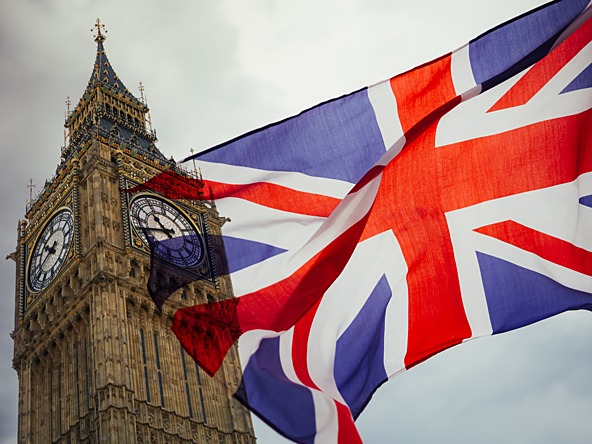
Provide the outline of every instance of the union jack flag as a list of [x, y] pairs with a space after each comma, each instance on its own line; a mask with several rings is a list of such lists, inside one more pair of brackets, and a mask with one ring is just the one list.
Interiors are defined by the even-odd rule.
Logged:
[[[265, 127], [195, 156], [204, 175], [205, 190], [212, 188], [219, 213], [232, 219], [222, 230], [236, 299], [178, 310], [172, 328], [184, 347], [208, 373], [216, 373], [229, 347], [238, 339], [244, 380], [235, 396], [280, 433], [297, 442], [362, 442], [354, 423], [376, 389], [389, 378], [450, 347], [470, 339], [515, 329], [568, 310], [592, 309], [592, 85], [592, 7], [588, 0], [561, 0], [547, 4], [483, 34], [458, 50], [389, 80], [317, 106], [291, 118]], [[158, 188], [158, 176], [144, 186]]]

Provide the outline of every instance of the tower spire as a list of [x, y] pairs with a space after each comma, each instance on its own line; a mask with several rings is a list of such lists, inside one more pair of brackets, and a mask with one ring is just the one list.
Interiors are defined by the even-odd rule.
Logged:
[[[98, 17], [91, 31], [94, 31], [94, 40], [96, 44], [96, 56], [92, 72], [87, 87], [78, 103], [71, 112], [67, 111], [65, 126], [67, 130], [65, 141], [64, 158], [68, 159], [74, 149], [93, 136], [101, 135], [107, 139], [116, 137], [129, 148], [155, 157], [162, 161], [167, 161], [155, 144], [156, 136], [153, 130], [143, 88], [141, 89], [142, 101], [135, 97], [126, 87], [116, 73], [108, 59], [104, 46], [106, 34], [105, 26]], [[146, 128], [146, 124], [150, 125], [150, 129]]]
[[96, 30], [96, 34], [94, 37], [94, 41], [98, 43], [102, 43], [106, 40], [106, 36], [107, 30], [106, 31], [105, 26], [102, 22], [101, 24], [100, 18], [97, 18], [97, 20], [94, 26], [91, 30], [92, 32], [95, 28]]

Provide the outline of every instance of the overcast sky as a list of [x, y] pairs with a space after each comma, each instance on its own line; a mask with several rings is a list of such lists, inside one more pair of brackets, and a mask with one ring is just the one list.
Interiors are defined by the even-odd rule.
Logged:
[[[39, 192], [45, 180], [54, 174], [63, 140], [63, 126], [66, 96], [76, 105], [90, 77], [96, 49], [90, 30], [98, 16], [108, 27], [106, 50], [113, 68], [131, 92], [138, 95], [137, 84], [143, 82], [162, 153], [179, 159], [189, 154], [189, 149], [201, 150], [268, 123], [285, 118], [318, 103], [384, 79], [450, 51], [497, 24], [541, 4], [541, 0], [439, 0], [408, 1], [392, 0], [178, 0], [172, 1], [0, 0], [0, 238], [1, 258], [15, 250], [18, 220], [24, 216], [28, 178], [33, 178]], [[521, 330], [464, 344], [441, 354], [383, 386], [358, 421], [362, 436], [367, 443], [590, 443], [592, 427], [592, 314], [574, 311]], [[0, 277], [0, 444], [16, 441], [17, 373], [11, 368], [15, 263], [1, 260]], [[277, 434], [259, 422], [255, 422], [259, 444], [280, 442]]]

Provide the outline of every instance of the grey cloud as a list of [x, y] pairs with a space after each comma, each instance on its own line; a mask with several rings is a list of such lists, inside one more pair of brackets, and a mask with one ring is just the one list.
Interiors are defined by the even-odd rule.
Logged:
[[[202, 149], [259, 126], [286, 117], [287, 109], [297, 113], [278, 91], [278, 85], [289, 80], [278, 78], [275, 83], [241, 68], [241, 49], [246, 29], [238, 29], [225, 15], [224, 2], [198, 1], [173, 2], [164, 7], [159, 1], [43, 2], [0, 0], [0, 200], [3, 209], [0, 218], [0, 257], [4, 257], [15, 249], [17, 221], [24, 213], [29, 176], [37, 183], [36, 192], [55, 173], [62, 139], [66, 95], [75, 105], [88, 81], [94, 60], [95, 47], [90, 30], [98, 15], [110, 29], [105, 46], [111, 63], [127, 87], [136, 95], [138, 82], [144, 82], [162, 152], [178, 159], [188, 154], [189, 148]], [[585, 442], [592, 434], [592, 425], [587, 418], [592, 410], [592, 321], [589, 313], [571, 313], [522, 330], [497, 337], [477, 340], [443, 353], [384, 385], [358, 420], [362, 435], [368, 443], [495, 442]], [[9, 334], [14, 324], [14, 262], [0, 261], [0, 381], [0, 444], [16, 441], [17, 377], [11, 366], [12, 344]], [[410, 69], [413, 46], [429, 46], [436, 37], [420, 27], [412, 45], [398, 41], [384, 41], [384, 30], [376, 29], [366, 39], [377, 43], [373, 48], [356, 48], [377, 66], [393, 59]], [[334, 41], [346, 46], [349, 38], [355, 38], [356, 8], [368, 6], [391, 16], [394, 28], [405, 12], [422, 26], [422, 7], [400, 10], [401, 2], [347, 2], [351, 10], [342, 18], [344, 29], [315, 29], [316, 34], [330, 33]], [[354, 72], [353, 55], [339, 47], [326, 53], [325, 66], [290, 66], [290, 57], [281, 58], [287, 72], [300, 70], [334, 70], [346, 77], [380, 80], [385, 75]], [[457, 0], [446, 4], [457, 12], [453, 15], [439, 14], [449, 22], [450, 32], [465, 32], [470, 38], [485, 30], [477, 10], [487, 4]], [[533, 7], [533, 1], [501, 0], [494, 5], [504, 11]], [[259, 443], [278, 442], [273, 431], [258, 423]], [[253, 8], [262, 7], [277, 13], [272, 2], [249, 2]], [[314, 16], [314, 3], [304, 2], [298, 6], [309, 10], [303, 17]], [[308, 86], [291, 81], [290, 87], [304, 95]], [[312, 21], [298, 26], [322, 26]], [[301, 47], [301, 53], [314, 50], [310, 47]], [[443, 4], [434, 0], [425, 7]], [[284, 48], [272, 48], [277, 55]]]

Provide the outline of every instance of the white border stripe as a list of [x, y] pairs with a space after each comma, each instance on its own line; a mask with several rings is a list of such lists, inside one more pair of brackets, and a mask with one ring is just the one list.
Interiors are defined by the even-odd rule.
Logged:
[[321, 392], [312, 389], [313, 400], [315, 407], [315, 418], [317, 433], [314, 440], [315, 444], [338, 443], [338, 418], [337, 409], [333, 400]]
[[266, 207], [242, 199], [228, 198], [217, 201], [217, 208], [220, 214], [231, 219], [223, 227], [223, 235], [267, 244], [288, 250], [300, 247], [307, 240], [318, 230], [326, 218], [291, 213]]
[[446, 213], [447, 220], [459, 276], [459, 281], [466, 315], [472, 330], [472, 338], [492, 334], [490, 317], [479, 265], [475, 252], [478, 251], [508, 261], [519, 266], [547, 276], [566, 287], [585, 292], [592, 292], [592, 277], [584, 275], [575, 271], [550, 262], [532, 253], [497, 239], [474, 231], [477, 228], [508, 220], [512, 220], [542, 233], [564, 240], [592, 252], [592, 244], [587, 227], [592, 223], [592, 210], [578, 203], [580, 197], [589, 194], [592, 190], [592, 173], [585, 173], [572, 182], [479, 203], [475, 205]]
[[285, 252], [270, 259], [266, 262], [273, 260], [272, 274], [253, 275], [251, 279], [245, 275], [243, 280], [241, 275], [247, 273], [252, 274], [251, 268], [244, 269], [232, 275], [233, 285], [235, 289], [235, 296], [240, 296], [276, 283], [283, 279], [287, 278], [328, 245], [365, 216], [373, 204], [383, 175], [379, 175], [355, 193], [348, 194], [340, 204], [311, 237], [298, 249]]
[[399, 139], [403, 136], [403, 130], [399, 119], [396, 99], [390, 85], [390, 79], [377, 84], [368, 88], [368, 96], [374, 111], [383, 139], [385, 150], [389, 148]]
[[405, 357], [407, 353], [408, 339], [409, 298], [407, 280], [408, 267], [399, 243], [391, 230], [380, 235], [380, 240], [383, 244], [387, 244], [390, 250], [390, 265], [389, 270], [386, 274], [387, 279], [393, 293], [386, 311], [384, 339], [384, 364], [386, 373], [389, 378], [405, 370]]
[[[387, 377], [404, 368], [404, 359], [407, 350], [408, 298], [406, 281], [407, 267], [400, 247], [392, 231], [388, 230], [360, 243], [340, 276], [325, 294], [317, 311], [311, 327], [307, 358], [310, 377], [322, 391], [335, 399], [344, 402], [338, 389], [334, 377], [334, 364], [337, 341], [350, 326], [360, 312], [382, 277], [385, 276], [393, 294], [386, 310], [384, 353], [381, 357]], [[358, 273], [369, 263], [376, 264], [364, 273]]]
[[271, 338], [280, 336], [280, 333], [267, 330], [251, 330], [241, 335], [238, 341], [238, 349], [239, 359], [243, 370], [246, 368], [252, 356], [255, 354], [259, 347], [262, 340], [266, 338]]
[[481, 87], [477, 85], [472, 71], [469, 54], [469, 45], [468, 43], [455, 51], [451, 55], [451, 75], [456, 94], [461, 96], [464, 101], [469, 98], [479, 94], [481, 90]]
[[352, 183], [333, 179], [310, 176], [296, 172], [287, 172], [269, 171], [239, 166], [208, 162], [199, 159], [195, 164], [201, 169], [204, 179], [222, 183], [235, 184], [251, 184], [261, 182], [271, 183], [304, 192], [330, 196], [341, 199], [349, 192], [353, 185]]
[[287, 379], [295, 383], [302, 385], [302, 384], [295, 372], [294, 365], [292, 357], [292, 350], [293, 340], [294, 326], [288, 330], [284, 332], [279, 336], [280, 340], [279, 349], [281, 365], [285, 375], [286, 375]]

